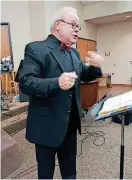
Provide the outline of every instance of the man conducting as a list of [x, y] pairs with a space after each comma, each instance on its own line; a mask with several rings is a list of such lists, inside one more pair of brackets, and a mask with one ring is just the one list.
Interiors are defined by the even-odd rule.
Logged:
[[54, 174], [55, 164], [55, 155], [57, 154], [61, 175], [63, 179], [76, 179], [76, 164], [77, 142], [77, 129], [81, 135], [81, 129], [80, 116], [81, 112], [80, 99], [80, 82], [84, 80], [84, 82], [93, 80], [103, 75], [99, 66], [102, 62], [102, 58], [93, 58], [89, 54], [90, 66], [86, 66], [80, 59], [79, 54], [76, 49], [72, 48], [71, 45], [75, 44], [78, 38], [78, 33], [80, 29], [79, 22], [79, 18], [75, 9], [71, 7], [63, 7], [55, 15], [51, 27], [51, 33], [46, 40], [42, 41], [29, 43], [25, 48], [25, 53], [23, 63], [23, 67], [19, 75], [19, 80], [20, 90], [30, 98], [29, 103], [28, 113], [26, 127], [26, 139], [30, 142], [35, 144], [36, 154], [36, 158], [38, 165], [38, 179], [52, 179]]

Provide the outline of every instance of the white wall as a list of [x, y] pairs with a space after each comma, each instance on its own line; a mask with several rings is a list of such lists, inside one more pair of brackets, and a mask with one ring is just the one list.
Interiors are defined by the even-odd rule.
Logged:
[[[116, 75], [112, 76], [112, 83], [119, 84], [130, 84], [130, 77], [132, 77], [132, 65], [129, 65], [128, 61], [131, 60], [132, 60], [132, 20], [128, 20], [123, 22], [103, 25], [98, 26], [97, 31], [97, 46], [98, 52], [102, 54], [103, 55], [105, 55], [105, 52], [110, 52], [110, 56], [105, 56], [105, 62], [103, 66], [103, 70], [106, 72], [114, 72], [115, 74]], [[115, 67], [114, 65], [115, 63]]]
[[10, 23], [10, 27], [12, 44], [13, 53], [14, 63], [15, 69], [17, 69], [20, 61], [23, 57], [24, 53], [24, 48], [27, 43], [31, 41], [30, 25], [29, 16], [28, 6], [28, 2], [24, 1], [2, 1], [1, 4], [1, 22], [8, 22]]
[[29, 11], [30, 23], [31, 35], [32, 41], [36, 41], [43, 40], [46, 36], [46, 27], [45, 12], [45, 6], [44, 1], [29, 1], [28, 3]]
[[60, 7], [65, 6], [71, 6], [76, 8], [80, 18], [80, 23], [82, 27], [82, 30], [81, 30], [79, 35], [80, 37], [95, 40], [97, 39], [97, 35], [96, 26], [84, 21], [83, 18], [83, 8], [82, 4], [78, 1], [25, 1], [2, 1], [1, 4], [2, 13], [1, 21], [4, 22], [8, 22], [10, 23], [11, 33], [12, 44], [13, 54], [14, 60], [15, 70], [17, 70], [19, 64], [24, 55], [24, 49], [26, 44], [32, 41], [41, 40], [45, 39], [50, 32], [50, 23], [53, 16]]
[[100, 17], [111, 15], [119, 13], [122, 13], [132, 11], [132, 2], [130, 1], [102, 1], [104, 2], [100, 2], [84, 6], [84, 20]]
[[91, 40], [96, 40], [97, 36], [96, 26], [84, 21], [83, 17], [84, 17], [83, 7], [81, 3], [78, 1], [56, 1], [58, 2], [54, 1], [45, 1], [45, 11], [46, 15], [45, 13], [46, 27], [46, 34], [47, 36], [50, 32], [50, 24], [53, 16], [57, 11], [58, 9], [59, 11], [59, 8], [67, 6], [71, 6], [75, 8], [76, 8], [77, 11], [80, 19], [80, 23], [82, 27], [82, 29], [79, 34], [80, 37], [84, 38], [93, 39]]

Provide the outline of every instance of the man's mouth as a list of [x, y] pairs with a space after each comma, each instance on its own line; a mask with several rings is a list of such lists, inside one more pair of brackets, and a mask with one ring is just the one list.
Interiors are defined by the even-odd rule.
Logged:
[[74, 38], [78, 38], [78, 35], [73, 35]]

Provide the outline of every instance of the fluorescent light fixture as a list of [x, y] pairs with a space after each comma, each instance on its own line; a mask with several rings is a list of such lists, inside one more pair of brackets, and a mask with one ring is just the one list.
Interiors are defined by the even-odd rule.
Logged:
[[125, 17], [129, 18], [131, 16], [128, 15]]

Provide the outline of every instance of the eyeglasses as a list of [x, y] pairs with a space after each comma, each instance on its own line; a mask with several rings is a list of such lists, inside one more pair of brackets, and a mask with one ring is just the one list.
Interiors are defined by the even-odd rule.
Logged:
[[78, 30], [81, 30], [81, 26], [75, 23], [70, 23], [63, 20], [58, 20], [61, 21], [67, 24], [72, 25], [73, 30], [74, 29], [78, 28]]

